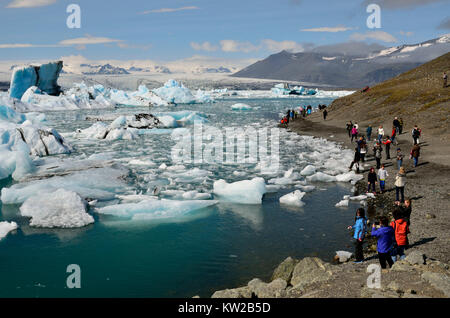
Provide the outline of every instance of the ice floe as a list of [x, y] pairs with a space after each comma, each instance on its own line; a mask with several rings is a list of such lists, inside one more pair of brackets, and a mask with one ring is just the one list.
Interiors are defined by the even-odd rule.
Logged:
[[7, 236], [9, 232], [16, 230], [18, 227], [16, 222], [9, 222], [4, 221], [0, 222], [0, 240], [1, 240]]
[[228, 183], [222, 179], [215, 181], [213, 185], [214, 190], [214, 194], [218, 196], [220, 200], [237, 203], [248, 204], [261, 204], [263, 195], [266, 193], [266, 186], [265, 181], [262, 177], [257, 177], [250, 180], [245, 180], [239, 181], [232, 183]]
[[289, 205], [294, 206], [300, 207], [304, 205], [304, 203], [302, 200], [302, 199], [305, 194], [305, 192], [302, 192], [298, 190], [294, 190], [296, 191], [287, 194], [281, 197], [280, 198], [279, 200], [281, 204]]

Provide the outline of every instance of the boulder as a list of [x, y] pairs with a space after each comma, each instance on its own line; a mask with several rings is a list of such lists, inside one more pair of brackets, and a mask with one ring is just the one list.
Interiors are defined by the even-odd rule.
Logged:
[[406, 256], [405, 260], [411, 264], [412, 265], [424, 265], [425, 263], [425, 256], [422, 252], [418, 251], [412, 251]]
[[284, 297], [286, 294], [285, 290], [287, 286], [287, 282], [280, 278], [278, 278], [269, 283], [266, 283], [257, 278], [256, 278], [247, 283], [250, 290], [256, 297], [261, 298], [275, 298]]
[[429, 272], [424, 272], [421, 276], [422, 279], [426, 281], [431, 285], [438, 290], [440, 290], [446, 297], [450, 297], [450, 277], [447, 275], [441, 273]]
[[228, 289], [216, 291], [211, 297], [212, 298], [251, 298], [252, 294], [249, 287], [247, 286], [243, 286], [245, 287], [241, 287], [233, 289]]
[[302, 288], [312, 283], [325, 281], [329, 279], [332, 275], [332, 266], [329, 264], [324, 262], [318, 258], [307, 257], [297, 263], [292, 274], [291, 283], [295, 288]]
[[408, 271], [413, 269], [412, 265], [408, 262], [405, 260], [400, 260], [395, 262], [391, 269], [393, 271]]
[[279, 264], [277, 268], [274, 271], [271, 280], [275, 280], [279, 278], [283, 279], [285, 281], [289, 284], [292, 277], [292, 274], [296, 264], [299, 262], [291, 257], [287, 257], [283, 262]]

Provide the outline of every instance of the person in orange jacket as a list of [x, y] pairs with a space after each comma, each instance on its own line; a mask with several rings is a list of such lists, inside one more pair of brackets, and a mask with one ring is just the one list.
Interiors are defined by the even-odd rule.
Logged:
[[406, 248], [407, 248], [409, 244], [408, 239], [408, 234], [410, 233], [408, 223], [406, 219], [404, 219], [402, 214], [398, 213], [394, 215], [394, 221], [392, 221], [390, 225], [394, 230], [395, 236], [395, 240], [394, 249], [392, 255], [392, 259], [395, 263], [398, 259], [402, 260], [406, 257], [404, 252]]

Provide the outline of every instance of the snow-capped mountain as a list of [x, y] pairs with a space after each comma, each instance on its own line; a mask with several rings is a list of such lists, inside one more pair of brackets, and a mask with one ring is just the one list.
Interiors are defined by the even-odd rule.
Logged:
[[378, 83], [414, 68], [424, 63], [450, 52], [450, 33], [437, 38], [420, 43], [380, 49], [365, 55], [355, 56], [328, 51], [316, 51], [296, 53], [292, 53], [285, 51], [271, 55], [265, 59], [257, 62], [232, 75], [238, 77], [260, 78], [297, 81], [351, 88], [355, 88]]

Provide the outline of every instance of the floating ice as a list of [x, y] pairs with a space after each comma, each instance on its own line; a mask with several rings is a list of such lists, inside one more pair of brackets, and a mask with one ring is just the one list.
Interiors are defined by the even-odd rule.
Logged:
[[217, 203], [217, 201], [211, 200], [188, 200], [184, 201], [168, 200], [145, 200], [138, 203], [132, 203], [112, 205], [97, 209], [98, 214], [105, 214], [133, 220], [153, 220], [157, 221], [172, 220], [172, 221], [181, 220], [191, 216], [191, 212], [202, 209]]
[[221, 200], [231, 202], [247, 204], [261, 204], [263, 195], [266, 193], [266, 185], [264, 179], [260, 177], [257, 177], [250, 180], [245, 180], [239, 181], [232, 183], [228, 183], [222, 179], [214, 182], [213, 189], [214, 187], [214, 192]]
[[315, 166], [311, 165], [308, 165], [299, 173], [303, 176], [309, 176], [314, 174], [315, 172], [316, 174], [316, 170]]
[[21, 216], [31, 217], [30, 226], [48, 228], [76, 228], [85, 226], [94, 222], [93, 218], [90, 214], [86, 213], [86, 208], [84, 200], [76, 193], [62, 189], [59, 189], [51, 193], [40, 193], [27, 199], [20, 208]]
[[336, 254], [339, 259], [339, 262], [343, 263], [348, 261], [352, 256], [353, 254], [351, 252], [345, 251], [336, 251]]
[[344, 199], [342, 200], [335, 205], [337, 207], [348, 207], [349, 203], [349, 200], [348, 199]]
[[13, 222], [9, 222], [3, 221], [4, 222], [0, 222], [0, 240], [6, 237], [8, 233], [17, 229], [18, 228], [17, 223]]
[[335, 182], [337, 177], [329, 175], [322, 172], [316, 172], [316, 173], [312, 175], [307, 177], [307, 180], [311, 182]]
[[252, 108], [251, 106], [243, 103], [236, 103], [231, 106], [232, 110], [251, 110]]
[[280, 203], [282, 204], [300, 207], [304, 205], [304, 201], [303, 203], [301, 200], [305, 194], [305, 192], [302, 192], [298, 190], [294, 190], [296, 191], [287, 194], [279, 198]]
[[164, 86], [153, 90], [153, 92], [166, 101], [166, 102], [174, 104], [192, 104], [196, 102], [196, 100], [191, 91], [182, 84], [170, 78], [164, 85]]

